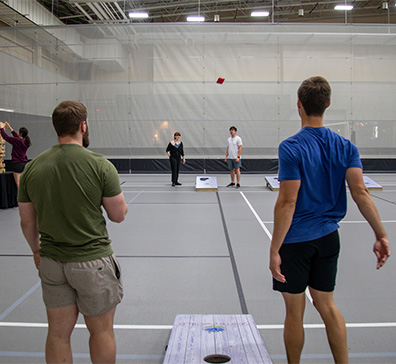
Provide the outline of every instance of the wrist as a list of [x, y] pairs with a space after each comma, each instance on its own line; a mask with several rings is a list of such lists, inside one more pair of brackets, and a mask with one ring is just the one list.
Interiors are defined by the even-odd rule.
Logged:
[[274, 247], [270, 247], [270, 255], [275, 255], [279, 254], [279, 248]]

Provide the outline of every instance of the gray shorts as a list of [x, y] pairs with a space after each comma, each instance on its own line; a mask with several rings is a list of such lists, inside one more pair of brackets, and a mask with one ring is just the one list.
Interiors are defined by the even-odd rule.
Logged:
[[238, 169], [241, 167], [241, 160], [240, 158], [238, 162], [237, 163], [236, 159], [227, 159], [227, 162], [229, 170]]
[[94, 260], [83, 262], [61, 262], [48, 257], [40, 257], [39, 275], [41, 280], [44, 304], [49, 308], [57, 308], [69, 306], [76, 304], [80, 312], [85, 316], [99, 316], [104, 314], [120, 303], [123, 296], [123, 289], [121, 279], [121, 272], [119, 264], [114, 254], [106, 257]]

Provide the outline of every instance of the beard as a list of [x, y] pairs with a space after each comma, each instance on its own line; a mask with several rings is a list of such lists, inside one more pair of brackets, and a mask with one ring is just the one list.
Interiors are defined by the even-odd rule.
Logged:
[[87, 125], [86, 131], [83, 135], [83, 147], [88, 148], [90, 142], [89, 139], [89, 132], [88, 127]]

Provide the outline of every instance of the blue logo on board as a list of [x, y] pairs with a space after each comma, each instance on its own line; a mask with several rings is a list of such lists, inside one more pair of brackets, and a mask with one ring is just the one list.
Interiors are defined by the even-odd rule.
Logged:
[[219, 332], [224, 331], [224, 328], [220, 326], [208, 326], [210, 327], [206, 327], [205, 330], [205, 331], [212, 332]]

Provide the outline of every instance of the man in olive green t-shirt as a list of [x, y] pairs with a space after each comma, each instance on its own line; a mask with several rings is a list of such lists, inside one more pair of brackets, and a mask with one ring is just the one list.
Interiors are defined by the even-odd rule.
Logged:
[[79, 312], [83, 313], [90, 335], [90, 350], [92, 362], [114, 363], [116, 354], [115, 340], [113, 332], [113, 321], [116, 307], [123, 295], [120, 274], [120, 268], [111, 248], [102, 207], [106, 210], [108, 218], [115, 222], [123, 222], [127, 209], [116, 169], [104, 156], [86, 150], [89, 143], [87, 117], [87, 109], [83, 104], [73, 101], [63, 101], [55, 108], [52, 117], [54, 127], [58, 135], [58, 143], [37, 157], [27, 165], [21, 177], [18, 193], [19, 208], [23, 233], [33, 252], [35, 265], [39, 270], [49, 325], [46, 347], [46, 362], [72, 362], [70, 337], [78, 317]]

